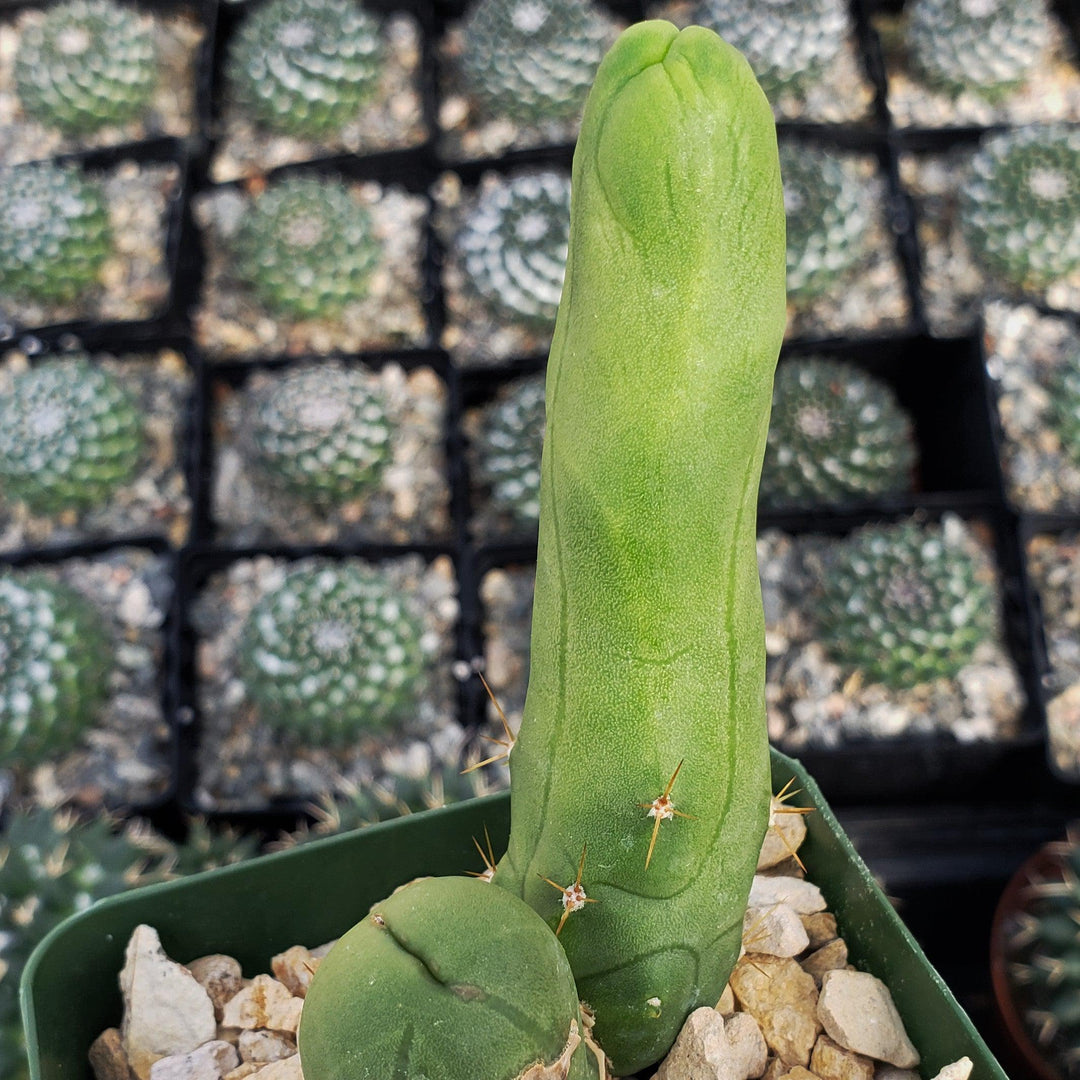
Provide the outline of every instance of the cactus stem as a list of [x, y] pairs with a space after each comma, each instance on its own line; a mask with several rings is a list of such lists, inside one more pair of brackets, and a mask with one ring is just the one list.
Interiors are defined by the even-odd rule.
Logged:
[[516, 739], [507, 717], [482, 672], [476, 672], [498, 714], [503, 727], [505, 738], [501, 739], [490, 736], [483, 736], [496, 745], [505, 748], [501, 753], [476, 762], [462, 771], [461, 775], [467, 774], [485, 766], [501, 760], [508, 760], [515, 743]]
[[575, 881], [571, 885], [564, 887], [542, 875], [538, 875], [544, 881], [562, 893], [563, 912], [556, 929], [555, 934], [559, 935], [570, 913], [583, 909], [585, 903], [596, 903], [595, 899], [587, 896], [581, 883], [588, 844], [584, 844]]
[[481, 872], [472, 871], [465, 871], [469, 875], [490, 883], [495, 873], [496, 863], [492, 845], [486, 824], [484, 824], [484, 831], [486, 846], [486, 850], [482, 847], [477, 839], [473, 837], [473, 842], [486, 868]]
[[644, 868], [648, 869], [654, 850], [658, 835], [661, 822], [676, 817], [686, 818], [693, 820], [693, 816], [676, 810], [670, 794], [676, 779], [685, 761], [680, 760], [661, 795], [650, 803], [638, 803], [639, 807], [647, 809], [646, 816], [655, 819]]

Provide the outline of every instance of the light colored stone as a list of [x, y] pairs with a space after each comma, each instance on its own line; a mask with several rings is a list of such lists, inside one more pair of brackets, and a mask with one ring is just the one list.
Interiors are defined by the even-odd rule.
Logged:
[[920, 1074], [916, 1071], [912, 1069], [902, 1069], [895, 1066], [883, 1063], [876, 1063], [874, 1076], [874, 1080], [921, 1080]]
[[874, 1080], [874, 1062], [869, 1058], [844, 1049], [826, 1035], [822, 1033], [815, 1044], [811, 1057], [810, 1069], [823, 1080]]
[[241, 989], [243, 983], [242, 968], [238, 961], [231, 957], [223, 954], [212, 954], [198, 958], [187, 965], [192, 975], [206, 991], [214, 1005], [216, 1018], [220, 1021], [225, 1003]]
[[293, 946], [284, 952], [273, 957], [271, 961], [271, 968], [275, 977], [286, 986], [290, 993], [304, 999], [313, 974], [321, 962], [321, 957], [317, 957], [309, 950], [302, 946]]
[[771, 802], [769, 823], [762, 846], [757, 865], [758, 870], [770, 868], [791, 857], [799, 848], [805, 838], [807, 830], [804, 814], [784, 810], [784, 804], [773, 797]]
[[765, 1042], [755, 1021], [747, 1014], [736, 1013], [726, 1021], [716, 1010], [703, 1006], [690, 1014], [669, 1054], [661, 1064], [653, 1080], [748, 1080], [759, 1077], [764, 1070], [767, 1058]]
[[735, 997], [740, 1006], [758, 1022], [769, 1048], [789, 1066], [808, 1065], [811, 1051], [821, 1027], [816, 1016], [817, 990], [812, 977], [803, 971], [795, 960], [756, 954], [742, 956], [734, 968], [730, 981]]
[[802, 1066], [797, 1066], [782, 1074], [777, 1080], [821, 1080], [813, 1072]]
[[742, 943], [747, 952], [760, 953], [783, 957], [794, 957], [804, 951], [809, 943], [809, 938], [797, 912], [787, 904], [779, 903], [767, 908], [748, 907], [744, 919]]
[[221, 1040], [213, 1040], [187, 1053], [167, 1056], [157, 1060], [150, 1068], [150, 1080], [218, 1080], [240, 1064], [236, 1048], [229, 1043]]
[[769, 1058], [764, 1071], [760, 1080], [777, 1080], [788, 1072], [790, 1067], [779, 1058], [774, 1056]]
[[250, 1062], [242, 1062], [237, 1068], [226, 1074], [223, 1080], [246, 1080], [247, 1077], [264, 1067], [262, 1063]]
[[260, 1067], [257, 1073], [259, 1080], [304, 1080], [301, 1068], [299, 1054], [275, 1061]]
[[239, 1035], [237, 1045], [241, 1061], [263, 1064], [290, 1056], [297, 1053], [296, 1041], [290, 1036], [267, 1030], [242, 1030]]
[[844, 1048], [904, 1068], [917, 1066], [921, 1058], [907, 1035], [888, 989], [880, 980], [865, 972], [845, 970], [825, 972], [817, 1005], [818, 1018], [830, 1037]]
[[819, 989], [825, 972], [844, 969], [848, 962], [848, 950], [845, 941], [841, 938], [837, 938], [830, 942], [803, 959], [801, 965], [805, 971], [812, 975]]
[[781, 903], [787, 904], [799, 914], [806, 915], [824, 911], [826, 904], [819, 888], [811, 882], [792, 877], [756, 874], [753, 879], [748, 903], [751, 907], [768, 908]]
[[722, 1014], [725, 1018], [731, 1015], [735, 1010], [734, 994], [729, 984], [726, 984], [723, 992], [716, 1006], [716, 1010]]
[[320, 958], [325, 957], [337, 943], [338, 939], [334, 939], [310, 950], [313, 957]]
[[799, 916], [808, 935], [810, 948], [817, 949], [838, 937], [838, 930], [835, 917], [830, 912], [825, 911]]
[[246, 1029], [264, 1029], [295, 1034], [304, 1000], [293, 996], [284, 984], [266, 974], [259, 974], [226, 1004], [222, 1020], [222, 1026]]
[[89, 1061], [95, 1076], [96, 1080], [130, 1080], [131, 1073], [120, 1032], [115, 1028], [109, 1028], [102, 1032], [92, 1044], [88, 1052]]
[[736, 1012], [724, 1021], [724, 1031], [730, 1045], [731, 1058], [734, 1066], [734, 1073], [738, 1080], [755, 1080], [764, 1072], [768, 1058], [768, 1048], [758, 1022], [747, 1012]]
[[185, 967], [169, 959], [162, 947], [156, 930], [146, 924], [135, 927], [126, 949], [124, 966], [120, 974], [120, 984], [124, 1005], [121, 1032], [124, 1048], [129, 1064], [140, 1080], [149, 1080], [151, 1065], [161, 1057], [186, 1053], [215, 1038], [217, 1032], [213, 1004], [206, 992]]
[[942, 1068], [932, 1080], [968, 1080], [973, 1070], [973, 1063], [970, 1058], [965, 1056]]

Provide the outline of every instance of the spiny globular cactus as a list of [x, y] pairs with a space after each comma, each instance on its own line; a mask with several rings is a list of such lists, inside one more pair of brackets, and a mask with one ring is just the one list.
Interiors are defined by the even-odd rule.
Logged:
[[0, 292], [16, 299], [52, 303], [67, 303], [79, 299], [97, 286], [102, 268], [112, 249], [111, 228], [103, 191], [97, 182], [83, 175], [76, 165], [58, 165], [46, 162], [0, 169]]
[[19, 500], [36, 513], [53, 515], [68, 509], [83, 510], [105, 503], [118, 489], [133, 479], [144, 448], [143, 430], [137, 405], [116, 377], [92, 363], [86, 353], [48, 359], [13, 377], [8, 392], [0, 394], [0, 493], [6, 501]]
[[969, 176], [961, 190], [959, 212], [960, 229], [976, 261], [997, 278], [1016, 288], [1041, 288], [1080, 270], [1080, 130], [1059, 126], [1015, 130], [987, 137], [972, 161]]
[[805, 305], [852, 278], [869, 254], [870, 209], [863, 194], [863, 184], [852, 163], [830, 151], [805, 144], [783, 143], [780, 148], [787, 227], [787, 284], [789, 297], [796, 305]]
[[355, 200], [343, 181], [312, 176], [290, 176], [270, 186], [246, 211], [232, 240], [235, 276], [270, 313], [283, 318], [300, 319], [338, 316], [349, 302], [367, 296], [369, 279], [382, 254], [368, 209]]
[[693, 21], [715, 31], [745, 55], [764, 91], [772, 100], [786, 92], [802, 96], [808, 88], [817, 83], [835, 60], [851, 30], [848, 6], [843, 0], [723, 0], [704, 0], [696, 7]]
[[1049, 387], [1051, 424], [1065, 453], [1074, 464], [1080, 467], [1080, 337], [1071, 334], [1066, 349], [1053, 373]]
[[77, 135], [107, 126], [122, 126], [142, 118], [149, 109], [158, 78], [158, 63], [152, 29], [136, 11], [109, 0], [68, 0], [49, 9], [40, 23], [30, 24], [20, 36], [14, 71], [16, 92], [24, 112], [46, 126]]
[[845, 503], [910, 490], [916, 454], [911, 420], [887, 384], [849, 364], [823, 357], [792, 358], [779, 366], [775, 379], [771, 419], [761, 481], [762, 505], [771, 508]]
[[520, 123], [577, 119], [607, 43], [613, 38], [614, 22], [591, 0], [481, 0], [472, 6], [462, 24], [462, 53], [459, 63], [464, 88], [486, 116], [507, 117]]
[[1074, 1076], [1080, 1065], [1080, 823], [1074, 823], [1068, 828], [1066, 840], [1045, 845], [1040, 852], [1045, 865], [1034, 875], [1020, 897], [1024, 906], [1006, 926], [1007, 973], [1028, 1029], [1049, 1060], [1066, 1076]]
[[330, 362], [292, 370], [263, 389], [256, 397], [251, 434], [261, 468], [272, 483], [313, 505], [334, 505], [356, 499], [376, 489], [392, 454], [393, 425], [377, 377], [363, 369]]
[[[298, 1037], [307, 1080], [359, 1074], [491, 1078], [597, 1075], [588, 1047], [574, 1047], [577, 997], [590, 1005], [596, 1038], [618, 1076], [644, 1070], [664, 1056], [692, 1008], [718, 999], [740, 949], [743, 916], [771, 805], [764, 700], [764, 625], [755, 549], [758, 476], [767, 432], [772, 375], [785, 325], [782, 193], [771, 109], [742, 57], [710, 31], [653, 21], [627, 29], [604, 60], [588, 101], [574, 163], [574, 202], [566, 289], [549, 362], [531, 671], [524, 717], [511, 757], [512, 826], [509, 847], [490, 884], [411, 886], [393, 897], [325, 959], [309, 989]], [[500, 1041], [477, 992], [508, 970], [539, 986], [538, 954], [561, 971], [558, 943], [565, 947], [577, 993], [549, 993], [542, 1047], [513, 1029]], [[491, 932], [519, 925], [520, 897], [548, 924], [543, 935]], [[430, 1019], [464, 996], [475, 998], [472, 1016], [435, 1026]], [[467, 948], [476, 969], [443, 961]], [[472, 895], [486, 930], [476, 941]], [[397, 922], [397, 900], [411, 921]]]
[[942, 525], [923, 525], [915, 521], [861, 528], [839, 544], [825, 571], [822, 595], [815, 608], [823, 642], [831, 655], [847, 669], [860, 671], [866, 679], [898, 690], [956, 674], [973, 660], [976, 648], [992, 637], [996, 626], [997, 600], [985, 565], [968, 551], [969, 534], [959, 519], [952, 518]]
[[1051, 39], [1049, 16], [1041, 0], [1017, 3], [1012, 0], [915, 0], [906, 9], [906, 40], [912, 66], [929, 85], [940, 89], [954, 97], [968, 90], [990, 100], [1002, 99], [1020, 86], [1044, 58]]
[[316, 559], [290, 568], [281, 584], [261, 598], [249, 616], [241, 646], [240, 663], [242, 679], [261, 720], [309, 742], [341, 743], [365, 730], [378, 729], [404, 717], [415, 706], [418, 682], [423, 672], [422, 627], [404, 599], [377, 568], [354, 561], [337, 563]]
[[38, 572], [13, 572], [0, 575], [0, 759], [26, 764], [68, 752], [92, 723], [106, 697], [113, 650], [102, 616], [79, 592]]
[[570, 181], [565, 175], [555, 172], [540, 172], [487, 182], [455, 241], [470, 285], [494, 317], [550, 330], [558, 310], [567, 255], [570, 197]]
[[379, 19], [363, 10], [355, 0], [268, 0], [246, 18], [233, 41], [228, 60], [227, 75], [232, 96], [243, 111], [266, 129], [305, 138], [317, 138], [335, 134], [356, 115], [377, 89], [384, 54]]
[[489, 489], [492, 506], [509, 514], [517, 525], [534, 526], [539, 514], [540, 490], [540, 466], [545, 420], [543, 375], [521, 380], [504, 389], [484, 411], [477, 435], [476, 448], [478, 482]]

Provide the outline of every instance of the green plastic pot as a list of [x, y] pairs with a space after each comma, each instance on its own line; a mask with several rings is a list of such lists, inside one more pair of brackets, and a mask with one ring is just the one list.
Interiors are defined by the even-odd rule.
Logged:
[[[473, 840], [487, 828], [497, 852], [505, 845], [509, 824], [509, 798], [505, 793], [395, 820], [199, 876], [137, 890], [102, 901], [61, 924], [42, 941], [26, 966], [20, 989], [32, 1080], [77, 1080], [91, 1077], [86, 1050], [104, 1028], [118, 1025], [122, 1009], [118, 981], [126, 941], [137, 924], [148, 923], [157, 928], [168, 955], [183, 962], [214, 951], [235, 956], [249, 975], [269, 970], [270, 957], [296, 943], [314, 946], [341, 935], [396, 886], [420, 875], [451, 874], [480, 869]], [[973, 1059], [977, 1080], [1008, 1080], [965, 1013], [886, 900], [842, 830], [817, 787], [798, 762], [773, 751], [774, 791], [793, 778], [804, 793], [798, 801], [818, 810], [807, 817], [808, 837], [800, 852], [811, 879], [821, 887], [846, 939], [852, 963], [882, 979], [890, 988], [910, 1036], [922, 1055], [921, 1072], [928, 1077], [964, 1054]]]

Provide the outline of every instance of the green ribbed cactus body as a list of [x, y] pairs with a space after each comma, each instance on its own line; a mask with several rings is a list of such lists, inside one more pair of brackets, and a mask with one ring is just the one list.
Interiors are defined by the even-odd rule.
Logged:
[[970, 175], [961, 190], [959, 211], [961, 231], [976, 260], [992, 274], [1015, 288], [1040, 288], [1080, 270], [1080, 131], [1073, 128], [1055, 126], [1015, 130], [986, 138], [971, 163]]
[[716, 32], [745, 56], [763, 89], [771, 99], [783, 93], [802, 94], [819, 80], [835, 60], [851, 30], [848, 6], [841, 0], [704, 0], [696, 8], [693, 21]]
[[1050, 863], [1021, 897], [1025, 906], [1005, 927], [1008, 956], [1007, 975], [1014, 988], [1014, 997], [1030, 1031], [1050, 1062], [1066, 1077], [1080, 1056], [1080, 825], [1072, 824], [1065, 841], [1048, 844], [1041, 851]]
[[1019, 3], [1014, 0], [914, 0], [905, 11], [907, 18], [906, 38], [912, 65], [927, 83], [955, 96], [969, 90], [992, 100], [1003, 97], [1022, 84], [1044, 57], [1051, 39], [1049, 18], [1042, 0], [1029, 0]]
[[996, 624], [997, 599], [984, 566], [966, 549], [967, 531], [956, 518], [949, 527], [906, 522], [893, 525], [864, 527], [839, 544], [825, 571], [822, 596], [814, 607], [825, 648], [844, 668], [858, 670], [868, 679], [899, 690], [939, 678], [951, 678], [972, 661], [977, 647], [992, 637]]
[[462, 24], [463, 52], [459, 63], [465, 90], [486, 115], [508, 117], [524, 124], [551, 120], [572, 120], [578, 117], [604, 51], [613, 34], [613, 21], [591, 0], [479, 0], [470, 9]]
[[829, 151], [807, 145], [781, 144], [780, 155], [787, 223], [787, 284], [789, 297], [796, 305], [810, 302], [851, 278], [869, 254], [870, 211], [862, 195], [861, 182], [851, 163]]
[[312, 505], [332, 505], [356, 499], [376, 489], [392, 454], [393, 425], [387, 414], [387, 403], [376, 378], [368, 371], [330, 363], [293, 370], [267, 386], [256, 398], [251, 434], [261, 468], [270, 481]]
[[487, 183], [455, 240], [470, 287], [495, 317], [549, 330], [553, 325], [559, 304], [567, 254], [570, 189], [569, 178], [558, 172], [524, 174]]
[[76, 166], [44, 163], [0, 169], [0, 293], [19, 299], [43, 302], [71, 302], [90, 292], [98, 282], [103, 265], [112, 250], [111, 227], [103, 193], [98, 183], [84, 176]]
[[270, 131], [311, 138], [335, 134], [356, 115], [377, 89], [384, 54], [379, 19], [363, 10], [355, 0], [268, 0], [247, 17], [235, 37], [228, 59], [227, 74], [232, 96], [244, 112]]
[[14, 70], [16, 92], [25, 113], [46, 126], [77, 135], [109, 125], [123, 125], [141, 119], [149, 109], [158, 78], [158, 61], [152, 32], [136, 11], [109, 0], [68, 0], [49, 9], [40, 24], [29, 25], [20, 37]]
[[887, 384], [851, 365], [823, 357], [792, 358], [778, 368], [774, 386], [773, 406], [761, 482], [762, 504], [770, 508], [844, 503], [910, 490], [916, 454], [912, 422]]
[[145, 444], [138, 406], [118, 380], [103, 368], [93, 365], [84, 353], [74, 356], [47, 360], [13, 377], [9, 392], [0, 395], [0, 493], [7, 501], [20, 500], [36, 513], [55, 514], [67, 509], [84, 510], [102, 504], [135, 476]]
[[[415, 880], [372, 908], [370, 914], [343, 936], [321, 963], [307, 992], [299, 1033], [299, 1047], [307, 1080], [369, 1076], [435, 1080], [556, 1080], [595, 1080], [597, 1063], [580, 1040], [583, 1026], [574, 980], [558, 940], [528, 905], [484, 881], [446, 877]], [[565, 1071], [554, 1066], [562, 1060]]]
[[270, 186], [247, 210], [232, 240], [235, 276], [271, 314], [284, 318], [299, 319], [337, 316], [350, 302], [367, 296], [369, 280], [382, 254], [374, 234], [371, 216], [366, 207], [358, 203], [341, 180], [292, 175]]
[[1076, 465], [1080, 466], [1080, 337], [1070, 336], [1067, 352], [1062, 356], [1058, 366], [1055, 370], [1049, 387], [1051, 423], [1066, 454]]
[[476, 447], [478, 481], [489, 489], [492, 506], [510, 515], [517, 524], [526, 526], [535, 525], [539, 515], [540, 485], [540, 466], [545, 420], [543, 376], [535, 376], [506, 387], [486, 410], [479, 428]]
[[107, 629], [98, 611], [76, 591], [41, 574], [19, 572], [0, 575], [0, 760], [31, 764], [46, 757], [54, 757], [70, 750], [94, 721], [107, 694], [112, 652]]
[[424, 664], [421, 645], [422, 627], [401, 596], [376, 568], [359, 563], [316, 560], [291, 567], [281, 584], [261, 598], [249, 615], [241, 644], [240, 674], [261, 720], [310, 742], [341, 743], [365, 730], [378, 729], [406, 717], [415, 705]]

